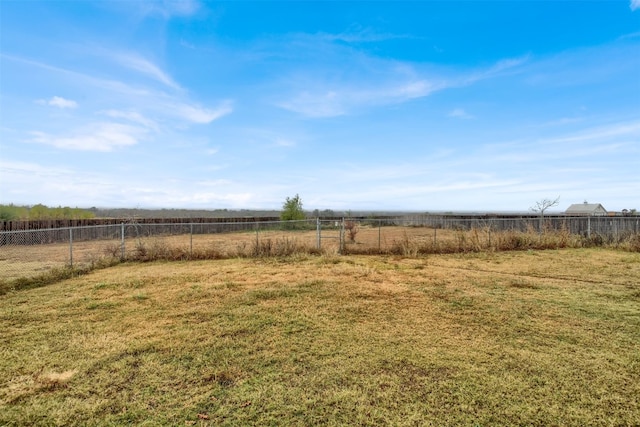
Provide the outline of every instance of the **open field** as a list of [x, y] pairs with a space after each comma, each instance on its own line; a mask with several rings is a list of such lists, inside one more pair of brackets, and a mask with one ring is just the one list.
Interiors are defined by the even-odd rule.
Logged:
[[408, 258], [396, 256], [323, 256], [122, 264], [41, 288], [6, 293], [0, 299], [0, 425], [390, 425], [464, 425], [599, 426], [640, 424], [640, 254], [602, 249], [569, 249], [563, 250], [455, 254]]

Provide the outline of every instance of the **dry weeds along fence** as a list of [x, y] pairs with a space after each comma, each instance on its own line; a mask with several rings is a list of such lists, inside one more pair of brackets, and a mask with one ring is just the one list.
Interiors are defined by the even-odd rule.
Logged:
[[429, 216], [418, 217], [323, 220], [239, 222], [225, 223], [171, 223], [149, 224], [127, 223], [98, 226], [73, 227], [39, 230], [0, 232], [0, 286], [5, 289], [15, 288], [18, 282], [35, 278], [50, 280], [76, 272], [124, 261], [180, 260], [243, 257], [288, 256], [298, 253], [391, 254], [413, 256], [421, 254], [564, 248], [572, 247], [613, 246], [632, 251], [640, 251], [639, 218], [564, 218], [560, 223], [557, 218], [541, 223], [538, 218], [490, 219], [466, 219]]

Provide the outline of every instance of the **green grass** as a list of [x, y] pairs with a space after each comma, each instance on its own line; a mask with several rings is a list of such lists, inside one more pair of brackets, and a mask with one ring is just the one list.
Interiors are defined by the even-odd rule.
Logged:
[[571, 250], [459, 254], [409, 258], [394, 256], [316, 256], [275, 259], [239, 259], [118, 265], [36, 289], [9, 292], [0, 297], [0, 425], [321, 425], [399, 426], [488, 425], [640, 425], [640, 254], [600, 249]]

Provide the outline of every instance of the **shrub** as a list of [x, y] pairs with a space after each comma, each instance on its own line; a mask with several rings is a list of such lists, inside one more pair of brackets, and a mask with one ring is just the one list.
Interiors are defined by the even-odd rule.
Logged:
[[347, 232], [349, 238], [351, 242], [355, 242], [357, 233], [358, 233], [358, 224], [356, 221], [352, 220], [345, 220], [344, 223], [344, 227]]
[[[266, 239], [254, 242], [248, 255], [255, 257], [270, 257], [274, 256], [278, 257], [289, 256], [300, 254], [320, 253], [318, 250], [301, 244], [294, 239], [284, 238], [279, 239]], [[239, 253], [244, 251], [239, 250]]]
[[636, 234], [631, 236], [630, 236], [622, 246], [625, 249], [632, 252], [640, 252], [640, 234]]

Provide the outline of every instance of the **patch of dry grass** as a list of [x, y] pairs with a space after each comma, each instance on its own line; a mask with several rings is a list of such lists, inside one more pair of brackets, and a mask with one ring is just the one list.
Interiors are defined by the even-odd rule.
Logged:
[[580, 248], [560, 251], [456, 254], [409, 258], [394, 256], [307, 256], [119, 265], [38, 289], [9, 293], [0, 297], [0, 424], [27, 425], [371, 425], [635, 425], [640, 424], [640, 254]]
[[20, 289], [14, 282], [26, 279], [43, 282], [57, 271], [72, 268], [84, 271], [122, 261], [195, 260], [232, 258], [237, 257], [271, 257], [312, 254], [334, 255], [338, 253], [351, 254], [390, 254], [414, 257], [419, 255], [434, 254], [575, 248], [592, 247], [611, 247], [632, 252], [640, 252], [640, 235], [630, 235], [611, 240], [595, 235], [590, 238], [569, 234], [567, 230], [536, 232], [532, 228], [526, 232], [514, 231], [493, 231], [488, 227], [468, 230], [435, 229], [426, 227], [406, 227], [392, 226], [378, 227], [350, 222], [358, 231], [351, 236], [347, 231], [340, 246], [339, 229], [323, 230], [320, 249], [318, 245], [316, 231], [307, 229], [260, 230], [214, 234], [172, 235], [131, 238], [126, 239], [123, 252], [120, 240], [79, 241], [73, 243], [72, 248], [66, 243], [14, 246], [0, 246], [0, 293], [13, 289]]

